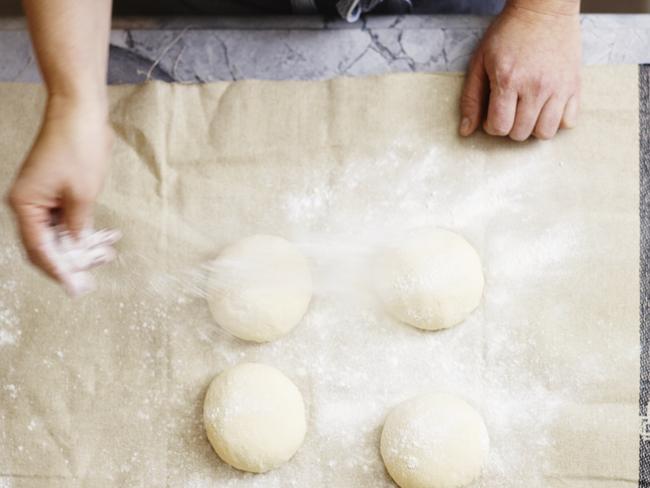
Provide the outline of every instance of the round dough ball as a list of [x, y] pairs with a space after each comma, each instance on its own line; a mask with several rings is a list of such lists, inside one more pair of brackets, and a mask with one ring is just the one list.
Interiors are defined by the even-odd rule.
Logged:
[[465, 486], [473, 481], [479, 476], [489, 450], [489, 439], [487, 430], [480, 414], [464, 401], [452, 395], [439, 393], [421, 395], [401, 403], [391, 411], [386, 420], [382, 431], [380, 450], [386, 469], [395, 482], [402, 488], [453, 488]]
[[291, 243], [279, 237], [267, 235], [257, 235], [243, 239], [226, 247], [211, 264], [208, 292], [209, 307], [214, 318], [220, 326], [238, 338], [258, 342], [267, 342], [278, 338], [286, 334], [297, 325], [306, 312], [312, 295], [312, 278], [307, 260]]
[[204, 404], [204, 423], [208, 438], [215, 451], [223, 461], [240, 470], [256, 473], [262, 473], [275, 468], [288, 461], [295, 453], [302, 443], [306, 432], [306, 417], [302, 395], [296, 386], [278, 370], [266, 365], [255, 363], [242, 363], [223, 372], [213, 379], [206, 393]]
[[422, 228], [411, 232], [397, 245], [388, 248], [380, 254], [376, 264], [375, 285], [378, 294], [388, 313], [398, 320], [421, 329], [434, 330], [448, 328], [462, 322], [479, 305], [483, 290], [484, 280], [480, 258], [472, 246], [462, 237], [450, 231], [437, 228]]

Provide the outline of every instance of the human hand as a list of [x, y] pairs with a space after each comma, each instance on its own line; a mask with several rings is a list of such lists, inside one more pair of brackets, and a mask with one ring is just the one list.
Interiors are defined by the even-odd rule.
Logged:
[[107, 229], [96, 231], [86, 228], [75, 238], [63, 227], [58, 225], [46, 228], [42, 241], [43, 251], [56, 269], [57, 274], [65, 290], [70, 296], [75, 297], [86, 294], [94, 290], [95, 282], [89, 270], [102, 264], [112, 261], [116, 257], [116, 253], [112, 246], [121, 238], [121, 232]]
[[94, 202], [101, 189], [105, 177], [112, 144], [112, 132], [108, 124], [106, 104], [101, 102], [50, 98], [48, 104], [41, 129], [8, 195], [8, 201], [15, 214], [22, 242], [30, 261], [50, 276], [71, 290], [70, 277], [53, 256], [51, 250], [52, 227], [57, 224], [68, 230], [73, 239], [80, 237], [83, 230], [92, 226], [92, 214]]
[[552, 138], [560, 128], [572, 128], [576, 123], [579, 101], [581, 53], [581, 42], [579, 18], [579, 0], [511, 0], [489, 28], [470, 63], [461, 98], [461, 121], [459, 132], [463, 137], [472, 134], [482, 122], [486, 133], [497, 136], [508, 136], [515, 141], [523, 141], [532, 135], [541, 139]]

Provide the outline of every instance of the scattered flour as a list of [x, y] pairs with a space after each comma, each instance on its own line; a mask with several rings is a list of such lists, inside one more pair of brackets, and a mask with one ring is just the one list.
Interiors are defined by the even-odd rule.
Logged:
[[[538, 179], [554, 162], [531, 159], [508, 163], [508, 169], [486, 168], [481, 153], [473, 153], [462, 163], [438, 147], [426, 153], [413, 153], [407, 144], [398, 144], [379, 161], [347, 161], [341, 174], [299, 193], [285, 194], [282, 203], [287, 219], [300, 231], [289, 237], [309, 257], [314, 268], [315, 297], [304, 320], [293, 333], [277, 342], [251, 347], [240, 343], [211, 323], [209, 318], [184, 334], [213, 350], [215, 363], [225, 368], [243, 361], [260, 361], [278, 367], [294, 380], [306, 397], [310, 419], [306, 442], [292, 461], [277, 471], [253, 477], [233, 471], [220, 463], [209, 449], [204, 455], [178, 450], [173, 478], [195, 488], [209, 487], [216, 477], [223, 487], [261, 488], [295, 486], [361, 487], [386, 488], [394, 486], [386, 476], [378, 451], [378, 441], [383, 419], [392, 406], [423, 391], [446, 391], [463, 397], [483, 414], [491, 437], [491, 452], [483, 477], [476, 483], [477, 488], [545, 487], [544, 466], [554, 444], [551, 428], [573, 393], [568, 390], [551, 391], [548, 387], [549, 371], [542, 365], [530, 363], [527, 358], [539, 348], [537, 337], [524, 332], [537, 325], [521, 316], [503, 318], [490, 312], [496, 307], [511, 307], [517, 296], [512, 292], [532, 285], [548, 270], [572, 258], [583, 243], [584, 230], [572, 220], [559, 219], [540, 236], [524, 227], [538, 218], [527, 213], [527, 182]], [[463, 234], [479, 251], [483, 259], [487, 280], [484, 303], [466, 322], [445, 332], [422, 332], [389, 320], [377, 307], [365, 284], [368, 260], [378, 248], [412, 227], [437, 224]], [[181, 291], [180, 307], [203, 307], [205, 269], [194, 269], [162, 277], [153, 284], [154, 291], [172, 299]], [[512, 232], [490, 231], [490, 222], [506, 220], [519, 223]], [[196, 439], [202, 439], [201, 427], [187, 419]], [[205, 466], [206, 458], [214, 460], [214, 466]]]
[[[20, 326], [20, 320], [17, 314], [17, 304], [18, 300], [12, 288], [5, 288], [6, 292], [0, 292], [0, 348], [3, 346], [11, 346], [16, 345], [22, 333]], [[12, 300], [11, 305], [2, 298], [4, 294], [8, 295], [8, 298]]]
[[[549, 388], [557, 379], [551, 365], [534, 363], [543, 336], [533, 333], [539, 324], [517, 306], [521, 290], [534, 290], [539, 277], [548, 271], [557, 272], [583, 246], [586, 230], [573, 215], [557, 215], [541, 234], [534, 229], [541, 216], [531, 214], [530, 181], [539, 181], [547, 171], [565, 169], [542, 152], [539, 157], [513, 158], [497, 168], [487, 167], [480, 151], [470, 151], [463, 162], [440, 147], [427, 152], [415, 151], [406, 143], [397, 144], [378, 161], [345, 161], [334, 178], [312, 178], [319, 183], [303, 191], [279, 193], [280, 206], [296, 232], [288, 237], [309, 257], [314, 267], [315, 295], [305, 319], [292, 333], [276, 342], [259, 345], [243, 344], [217, 327], [211, 319], [205, 301], [206, 266], [137, 277], [148, 284], [146, 299], [121, 297], [114, 326], [100, 329], [100, 342], [115, 345], [114, 356], [130, 363], [133, 376], [151, 375], [152, 391], [132, 396], [124, 411], [140, 425], [155, 427], [161, 449], [156, 460], [138, 442], [124, 446], [122, 460], [114, 461], [98, 447], [94, 458], [106, 460], [105, 469], [116, 477], [147, 473], [154, 480], [160, 473], [154, 469], [162, 463], [169, 485], [190, 488], [223, 488], [352, 487], [393, 488], [378, 454], [379, 437], [384, 417], [395, 404], [424, 391], [446, 391], [461, 396], [483, 414], [491, 439], [490, 458], [477, 488], [542, 488], [548, 485], [543, 472], [554, 445], [552, 426], [584, 382], [607, 373], [607, 365], [590, 362], [572, 378], [564, 378], [566, 388]], [[463, 324], [442, 332], [425, 332], [393, 322], [380, 311], [364, 286], [367, 260], [381, 246], [409, 228], [426, 225], [446, 227], [465, 236], [482, 256], [486, 278], [484, 302]], [[293, 460], [279, 469], [259, 476], [239, 473], [218, 460], [206, 441], [199, 407], [211, 375], [243, 361], [257, 361], [277, 367], [296, 383], [305, 398], [309, 420], [306, 441]], [[0, 282], [0, 346], [19, 346], [20, 328], [16, 283]], [[146, 268], [148, 258], [125, 250], [118, 262], [119, 276], [128, 276], [134, 262]], [[71, 355], [65, 348], [56, 348], [44, 367], [61, 368]], [[4, 383], [0, 396], [16, 399], [21, 393], [20, 385]], [[40, 428], [39, 419], [29, 418], [24, 431], [36, 435]], [[143, 351], [132, 347], [140, 341], [148, 346]], [[0, 250], [0, 267], [8, 255]]]

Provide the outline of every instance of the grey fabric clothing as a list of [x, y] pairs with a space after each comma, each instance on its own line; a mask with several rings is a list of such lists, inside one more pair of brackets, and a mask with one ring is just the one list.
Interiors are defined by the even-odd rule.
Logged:
[[[340, 16], [345, 20], [349, 22], [354, 22], [358, 20], [362, 13], [370, 12], [378, 6], [383, 0], [339, 0], [336, 4], [336, 8]], [[402, 3], [410, 8], [412, 7], [410, 0], [403, 0]]]
[[320, 14], [330, 16], [340, 16], [350, 22], [356, 21], [361, 15], [366, 13], [391, 15], [412, 13], [417, 14], [466, 14], [493, 15], [498, 13], [503, 7], [505, 0], [157, 0], [114, 0], [114, 12], [118, 15], [235, 15], [240, 16], [274, 14]]
[[337, 0], [337, 10], [341, 17], [350, 22], [355, 22], [363, 13], [392, 14], [463, 14], [486, 15], [497, 15], [505, 5], [506, 0]]
[[413, 8], [411, 13], [416, 14], [463, 14], [486, 15], [496, 15], [502, 10], [507, 0], [413, 0]]
[[291, 9], [293, 13], [300, 14], [315, 14], [319, 13], [317, 5], [315, 0], [291, 0]]

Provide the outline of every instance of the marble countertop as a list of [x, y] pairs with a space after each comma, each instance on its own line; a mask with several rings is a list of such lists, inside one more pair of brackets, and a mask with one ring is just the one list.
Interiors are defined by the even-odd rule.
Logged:
[[[434, 72], [463, 70], [476, 44], [490, 22], [490, 18], [471, 16], [375, 16], [351, 25], [341, 21], [326, 22], [317, 17], [126, 19], [116, 19], [111, 36], [109, 83], [132, 83], [150, 79], [184, 82], [202, 82], [251, 78], [270, 79], [324, 79], [342, 75], [355, 76], [407, 71]], [[585, 64], [650, 63], [650, 15], [586, 15], [582, 17]], [[2, 19], [0, 23], [0, 81], [34, 82], [40, 79], [23, 19]]]

